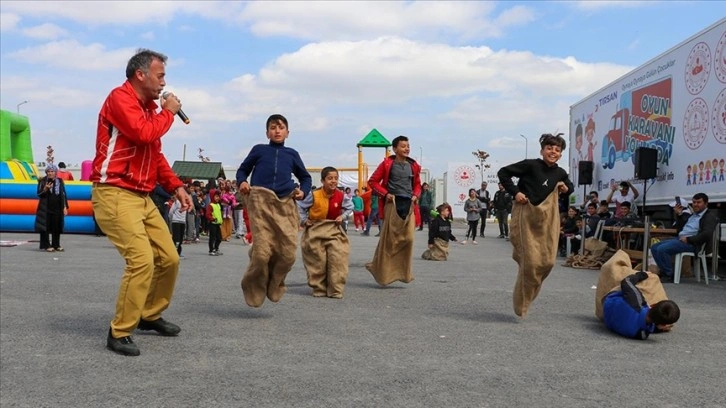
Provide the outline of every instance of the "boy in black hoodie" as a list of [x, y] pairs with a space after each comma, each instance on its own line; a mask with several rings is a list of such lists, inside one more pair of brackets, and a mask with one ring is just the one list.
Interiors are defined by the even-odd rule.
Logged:
[[432, 260], [443, 261], [447, 260], [448, 254], [448, 241], [456, 241], [456, 237], [451, 232], [451, 222], [449, 218], [450, 210], [447, 204], [441, 204], [436, 209], [438, 215], [430, 222], [429, 227], [428, 249], [422, 254], [422, 258], [426, 260]]

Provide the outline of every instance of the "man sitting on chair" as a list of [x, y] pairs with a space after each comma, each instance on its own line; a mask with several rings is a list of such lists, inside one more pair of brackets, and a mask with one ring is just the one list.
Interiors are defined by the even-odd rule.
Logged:
[[[711, 248], [714, 231], [719, 221], [716, 210], [708, 210], [708, 196], [704, 193], [696, 193], [692, 199], [692, 205], [693, 213], [684, 225], [678, 224], [678, 237], [661, 241], [652, 246], [651, 251], [654, 259], [660, 271], [661, 281], [672, 283], [674, 278], [673, 266], [671, 262], [671, 257], [679, 253], [688, 252], [698, 253], [705, 243], [707, 251]], [[680, 204], [675, 206], [674, 211], [679, 216], [685, 210]]]

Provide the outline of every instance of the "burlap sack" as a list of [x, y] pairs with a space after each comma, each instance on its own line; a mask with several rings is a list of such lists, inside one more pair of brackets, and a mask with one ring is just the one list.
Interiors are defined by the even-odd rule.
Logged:
[[591, 238], [586, 238], [585, 243], [585, 251], [586, 251], [595, 258], [602, 256], [607, 249], [607, 243], [603, 241], [597, 239], [593, 237], [589, 237]]
[[245, 300], [248, 305], [254, 307], [261, 307], [266, 297], [273, 302], [279, 301], [286, 291], [285, 279], [295, 262], [299, 227], [299, 216], [296, 203], [290, 196], [280, 200], [273, 191], [260, 187], [252, 187], [247, 200], [247, 206], [251, 228], [255, 241], [249, 252], [250, 261], [241, 283]]
[[386, 202], [384, 209], [384, 218], [378, 243], [373, 260], [365, 266], [379, 285], [384, 286], [397, 281], [408, 283], [414, 279], [412, 272], [412, 263], [415, 222], [413, 211], [413, 202], [405, 219], [401, 219], [396, 212], [395, 202]]
[[306, 226], [301, 239], [302, 256], [308, 279], [308, 284], [313, 290], [312, 295], [318, 297], [328, 296], [334, 298], [342, 298], [349, 271], [349, 263], [350, 243], [347, 235], [341, 226], [336, 224], [333, 220], [313, 221], [312, 226]]
[[554, 265], [557, 253], [560, 227], [560, 218], [558, 206], [558, 194], [556, 188], [543, 202], [536, 206], [530, 203], [524, 204], [514, 203], [510, 228], [510, 239], [513, 246], [513, 258], [519, 265], [518, 274], [513, 293], [513, 305], [515, 314], [524, 318], [530, 305], [538, 295], [544, 280], [550, 273]]
[[[631, 259], [625, 251], [619, 250], [602, 266], [597, 285], [595, 296], [595, 314], [598, 319], [603, 320], [603, 310], [602, 303], [605, 296], [612, 291], [616, 290], [620, 290], [622, 280], [628, 276], [639, 271], [631, 268]], [[662, 300], [668, 300], [667, 296], [658, 276], [649, 272], [646, 280], [639, 282], [636, 286], [642, 293], [648, 304], [652, 305]]]
[[434, 243], [432, 248], [425, 250], [422, 255], [422, 259], [426, 260], [439, 261], [446, 261], [448, 257], [449, 247], [449, 242], [437, 237], [438, 238], [434, 238]]

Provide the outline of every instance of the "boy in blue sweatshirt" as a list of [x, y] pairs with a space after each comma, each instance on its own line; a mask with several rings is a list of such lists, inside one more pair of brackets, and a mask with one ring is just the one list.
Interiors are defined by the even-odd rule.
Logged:
[[605, 296], [603, 303], [603, 316], [605, 324], [608, 329], [626, 337], [644, 340], [648, 338], [649, 334], [657, 330], [664, 331], [669, 330], [671, 325], [678, 321], [680, 314], [680, 310], [676, 303], [670, 300], [663, 300], [650, 307], [645, 300], [641, 292], [635, 284], [648, 278], [647, 272], [638, 272], [627, 277], [621, 281], [621, 290], [612, 292]]
[[[241, 193], [248, 196], [247, 206], [252, 232], [256, 242], [250, 251], [250, 262], [241, 284], [246, 303], [253, 307], [260, 307], [266, 297], [274, 302], [278, 302], [286, 291], [284, 280], [295, 262], [299, 224], [299, 216], [295, 200], [301, 200], [309, 194], [312, 186], [312, 179], [296, 150], [285, 146], [285, 140], [289, 135], [288, 121], [283, 115], [275, 114], [268, 118], [266, 124], [266, 133], [270, 143], [255, 145], [241, 164], [235, 177]], [[293, 173], [299, 182], [298, 188], [292, 177]], [[251, 174], [251, 181], [247, 180]]]

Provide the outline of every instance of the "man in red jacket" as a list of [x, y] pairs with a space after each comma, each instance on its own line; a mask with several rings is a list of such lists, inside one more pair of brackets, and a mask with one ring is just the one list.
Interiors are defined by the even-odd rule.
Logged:
[[116, 303], [116, 312], [107, 335], [107, 347], [118, 354], [137, 356], [141, 353], [129, 334], [135, 329], [153, 330], [164, 336], [175, 336], [181, 331], [178, 326], [161, 318], [161, 313], [168, 308], [173, 293], [179, 266], [179, 258], [167, 226], [149, 195], [158, 182], [166, 191], [173, 192], [180, 200], [184, 210], [192, 207], [191, 197], [186, 193], [182, 181], [175, 175], [161, 151], [161, 139], [170, 128], [182, 104], [172, 93], [161, 100], [161, 111], [154, 101], [159, 98], [165, 84], [165, 71], [166, 55], [141, 48], [128, 62], [126, 70], [127, 81], [110, 92], [99, 113], [95, 155], [92, 174], [92, 204], [97, 223], [125, 260], [126, 264]]

